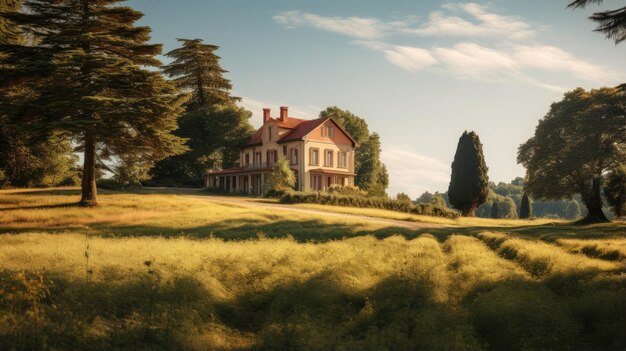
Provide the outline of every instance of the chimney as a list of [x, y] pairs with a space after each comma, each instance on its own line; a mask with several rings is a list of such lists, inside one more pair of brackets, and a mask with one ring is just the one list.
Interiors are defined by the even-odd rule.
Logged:
[[267, 123], [271, 117], [270, 116], [270, 108], [263, 108], [263, 124]]
[[288, 107], [286, 106], [281, 106], [280, 109], [280, 121], [284, 123], [285, 122], [288, 120]]

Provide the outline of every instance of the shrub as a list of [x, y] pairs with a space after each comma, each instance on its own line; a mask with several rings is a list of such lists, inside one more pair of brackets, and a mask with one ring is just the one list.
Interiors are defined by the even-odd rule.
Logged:
[[345, 186], [333, 185], [327, 189], [327, 192], [333, 194], [341, 195], [354, 196], [367, 196], [367, 192], [355, 186]]
[[438, 216], [449, 218], [455, 218], [459, 216], [457, 213], [448, 209], [435, 206], [431, 204], [419, 204], [415, 205], [410, 202], [396, 200], [383, 197], [350, 196], [331, 193], [307, 192], [290, 192], [283, 195], [280, 199], [280, 203], [307, 203], [365, 208], [377, 208], [420, 215]]
[[114, 180], [112, 179], [100, 179], [96, 182], [98, 190], [99, 189], [110, 190], [122, 190], [122, 186]]

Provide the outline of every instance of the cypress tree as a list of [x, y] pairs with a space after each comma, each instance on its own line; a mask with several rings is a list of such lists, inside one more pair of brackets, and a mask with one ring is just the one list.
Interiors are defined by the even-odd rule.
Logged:
[[59, 131], [75, 139], [84, 151], [81, 205], [91, 206], [97, 204], [96, 175], [96, 158], [132, 153], [145, 155], [148, 159], [156, 160], [184, 151], [183, 140], [169, 133], [177, 127], [176, 121], [186, 97], [178, 93], [175, 86], [164, 79], [160, 73], [146, 68], [161, 66], [155, 56], [161, 53], [161, 44], [148, 44], [150, 28], [134, 25], [143, 15], [129, 7], [120, 6], [120, 0], [25, 0], [25, 11], [8, 17], [26, 32], [39, 38], [36, 46], [3, 46], [2, 50], [14, 66], [9, 68], [8, 76], [31, 80], [28, 71], [46, 75], [35, 87], [37, 98], [20, 111], [19, 119], [39, 131]]
[[527, 219], [531, 217], [532, 215], [532, 206], [530, 202], [530, 200], [527, 194], [528, 193], [524, 193], [521, 200], [520, 211], [519, 218], [522, 219]]
[[477, 134], [473, 132], [468, 133], [466, 130], [459, 140], [452, 167], [451, 179], [448, 191], [450, 203], [457, 209], [461, 211], [463, 216], [475, 216], [475, 209], [486, 201], [489, 193], [487, 168], [483, 154], [482, 145]]
[[219, 104], [230, 104], [241, 99], [238, 97], [233, 97], [229, 94], [232, 87], [231, 82], [223, 76], [227, 71], [222, 68], [219, 63], [220, 57], [213, 53], [220, 48], [219, 46], [208, 44], [203, 44], [202, 39], [177, 39], [183, 46], [171, 51], [164, 55], [175, 60], [164, 67], [163, 72], [167, 75], [174, 78], [173, 80], [179, 88], [188, 89], [192, 91], [192, 98], [187, 109], [191, 110], [202, 107], [208, 107]]
[[499, 211], [498, 204], [497, 202], [493, 202], [491, 208], [490, 213], [490, 217], [494, 219], [500, 218], [499, 217]]

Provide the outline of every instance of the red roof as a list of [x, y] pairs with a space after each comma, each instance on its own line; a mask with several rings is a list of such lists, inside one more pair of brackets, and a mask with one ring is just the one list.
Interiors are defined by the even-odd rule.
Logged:
[[[291, 141], [301, 140], [313, 130], [325, 122], [330, 119], [336, 125], [349, 137], [355, 145], [356, 143], [348, 133], [331, 118], [329, 117], [310, 120], [306, 120], [290, 117], [284, 123], [277, 119], [270, 118], [270, 121], [275, 121], [280, 128], [291, 129], [293, 131], [287, 132], [277, 143], [283, 143]], [[253, 135], [246, 144], [246, 146], [256, 146], [262, 144], [262, 135], [263, 127], [260, 127]]]

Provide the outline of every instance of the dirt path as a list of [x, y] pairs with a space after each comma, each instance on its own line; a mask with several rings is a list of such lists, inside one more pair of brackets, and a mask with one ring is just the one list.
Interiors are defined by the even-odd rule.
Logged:
[[287, 211], [335, 217], [388, 225], [411, 229], [436, 228], [444, 227], [444, 225], [429, 223], [398, 220], [374, 217], [363, 215], [339, 213], [324, 210], [303, 208], [290, 205], [262, 201], [258, 199], [251, 199], [223, 196], [184, 195], [182, 195], [215, 203], [228, 204], [251, 208], [262, 209], [266, 209], [272, 211]]

